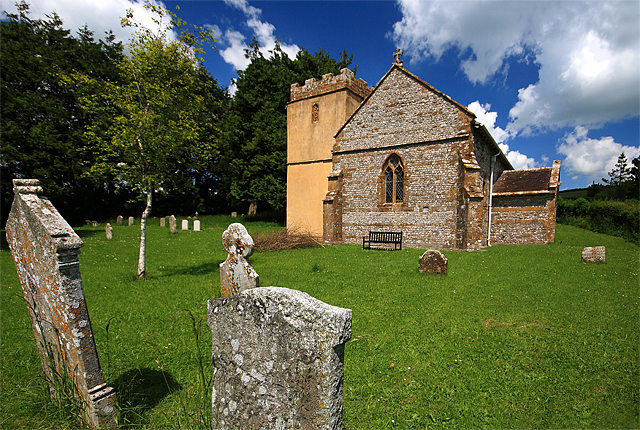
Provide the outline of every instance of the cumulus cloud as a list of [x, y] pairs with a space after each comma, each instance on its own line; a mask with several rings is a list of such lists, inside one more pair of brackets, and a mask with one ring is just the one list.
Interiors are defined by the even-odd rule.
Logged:
[[[275, 27], [271, 23], [265, 22], [260, 19], [262, 13], [261, 9], [253, 7], [245, 0], [225, 0], [226, 4], [243, 12], [247, 16], [246, 27], [252, 31], [251, 37], [255, 37], [260, 45], [260, 51], [265, 57], [269, 58], [271, 54], [269, 52], [275, 48], [276, 44]], [[244, 70], [250, 62], [245, 56], [245, 50], [250, 48], [246, 42], [247, 37], [242, 33], [235, 29], [228, 29], [220, 39], [220, 43], [227, 46], [219, 51], [225, 62], [232, 65], [238, 70]], [[280, 47], [290, 58], [294, 58], [300, 49], [296, 44], [289, 45], [280, 43]]]
[[632, 1], [610, 2], [562, 2], [469, 1], [459, 2], [443, 1], [397, 0], [403, 18], [394, 25], [392, 36], [394, 40], [414, 62], [429, 59], [438, 60], [445, 51], [454, 48], [460, 53], [460, 67], [471, 82], [483, 84], [499, 74], [507, 74], [509, 61], [516, 60], [534, 61], [539, 67], [538, 81], [518, 91], [518, 101], [509, 112], [510, 122], [506, 129], [511, 134], [528, 134], [543, 130], [569, 126], [599, 127], [606, 123], [637, 115], [640, 110], [639, 92], [640, 72], [640, 3]]
[[[120, 19], [126, 15], [127, 9], [134, 9], [134, 19], [150, 29], [158, 28], [152, 19], [155, 15], [144, 8], [142, 0], [41, 0], [29, 0], [30, 19], [46, 19], [46, 15], [56, 12], [63, 21], [63, 28], [70, 29], [73, 35], [86, 24], [90, 30], [94, 32], [95, 39], [103, 38], [108, 31], [112, 30], [117, 40], [125, 43], [129, 40], [135, 29], [129, 28], [123, 28], [120, 24]], [[13, 14], [17, 11], [14, 0], [0, 0], [0, 6], [3, 11]], [[154, 4], [165, 7], [161, 2], [155, 2]]]
[[490, 112], [491, 106], [489, 103], [483, 105], [478, 101], [474, 101], [466, 107], [477, 116], [477, 121], [484, 125], [493, 137], [496, 143], [501, 143], [509, 139], [510, 136], [508, 132], [495, 125], [497, 118], [497, 112]]
[[593, 181], [599, 182], [603, 178], [608, 178], [607, 173], [612, 170], [616, 163], [619, 155], [624, 152], [628, 160], [640, 155], [640, 148], [638, 147], [624, 145], [615, 141], [613, 137], [607, 136], [598, 139], [588, 138], [588, 130], [584, 127], [580, 126], [575, 128], [573, 132], [567, 134], [561, 139], [560, 144], [556, 147], [558, 153], [562, 154], [566, 157], [563, 162], [563, 166], [570, 174], [586, 176], [590, 182]]

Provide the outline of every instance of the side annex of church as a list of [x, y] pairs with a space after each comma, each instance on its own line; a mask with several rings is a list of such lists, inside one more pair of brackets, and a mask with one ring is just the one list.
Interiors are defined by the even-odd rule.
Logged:
[[428, 248], [470, 250], [493, 244], [549, 243], [554, 241], [557, 193], [559, 188], [560, 162], [555, 160], [552, 167], [515, 171], [490, 134], [471, 111], [411, 73], [397, 59], [375, 87], [371, 88], [348, 69], [342, 69], [340, 75], [325, 74], [320, 82], [309, 78], [303, 86], [292, 84], [287, 111], [287, 226], [322, 237], [324, 242], [358, 244], [371, 231], [403, 231], [403, 246], [424, 249]]

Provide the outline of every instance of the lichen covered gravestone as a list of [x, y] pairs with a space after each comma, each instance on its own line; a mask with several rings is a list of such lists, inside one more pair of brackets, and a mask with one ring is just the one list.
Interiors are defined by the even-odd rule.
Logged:
[[118, 215], [116, 219], [116, 225], [118, 226], [122, 225], [123, 217], [120, 215]]
[[107, 223], [105, 227], [105, 232], [107, 241], [108, 240], [112, 240], [113, 236], [113, 229], [109, 222]]
[[160, 227], [165, 227], [166, 225], [166, 221], [165, 217], [161, 217], [159, 221], [160, 221]]
[[169, 218], [170, 233], [172, 234], [176, 234], [177, 232], [177, 230], [176, 219], [174, 215], [171, 215]]
[[[30, 316], [44, 370], [54, 396], [56, 382], [66, 375], [72, 379], [76, 387], [76, 394], [83, 401], [86, 423], [93, 428], [116, 427], [116, 400], [114, 390], [105, 384], [96, 349], [83, 290], [78, 258], [83, 242], [58, 212], [48, 199], [38, 196], [42, 191], [37, 180], [14, 180], [14, 199], [6, 226], [7, 241], [15, 262]], [[64, 396], [69, 393], [57, 393]]]
[[605, 253], [606, 249], [605, 246], [598, 246], [594, 247], [585, 247], [582, 251], [581, 255], [582, 261], [587, 262], [605, 262]]
[[440, 251], [436, 250], [426, 250], [423, 254], [419, 259], [419, 270], [421, 273], [425, 273], [446, 274], [448, 269], [448, 260]]
[[214, 299], [208, 301], [208, 323], [212, 332], [213, 362], [213, 383], [212, 398], [213, 414], [212, 429], [342, 429], [344, 346], [351, 336], [352, 310], [328, 305], [303, 292], [279, 287], [265, 287], [246, 290], [233, 297]]
[[220, 264], [220, 275], [221, 297], [230, 297], [250, 288], [254, 288], [259, 286], [259, 276], [247, 260], [245, 259], [252, 255], [254, 250], [254, 244], [253, 240], [243, 225], [239, 223], [234, 223], [229, 225], [222, 235], [223, 246], [228, 253], [226, 260]]

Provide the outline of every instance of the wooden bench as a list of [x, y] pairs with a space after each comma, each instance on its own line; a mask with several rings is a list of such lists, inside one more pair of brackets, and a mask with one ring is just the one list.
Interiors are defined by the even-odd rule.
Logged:
[[371, 245], [376, 243], [381, 244], [394, 244], [394, 250], [402, 250], [402, 232], [376, 232], [370, 231], [368, 237], [366, 236], [363, 237], [363, 249], [366, 249], [368, 244], [368, 248], [371, 249]]

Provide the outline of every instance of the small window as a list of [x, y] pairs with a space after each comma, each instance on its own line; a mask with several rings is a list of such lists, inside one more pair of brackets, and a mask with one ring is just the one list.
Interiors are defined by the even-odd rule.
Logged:
[[383, 169], [385, 181], [385, 204], [398, 204], [404, 202], [404, 177], [405, 177], [403, 164], [399, 156], [394, 154], [388, 158], [388, 159], [384, 165]]
[[319, 119], [319, 108], [318, 103], [314, 103], [312, 106], [312, 123], [318, 123]]

